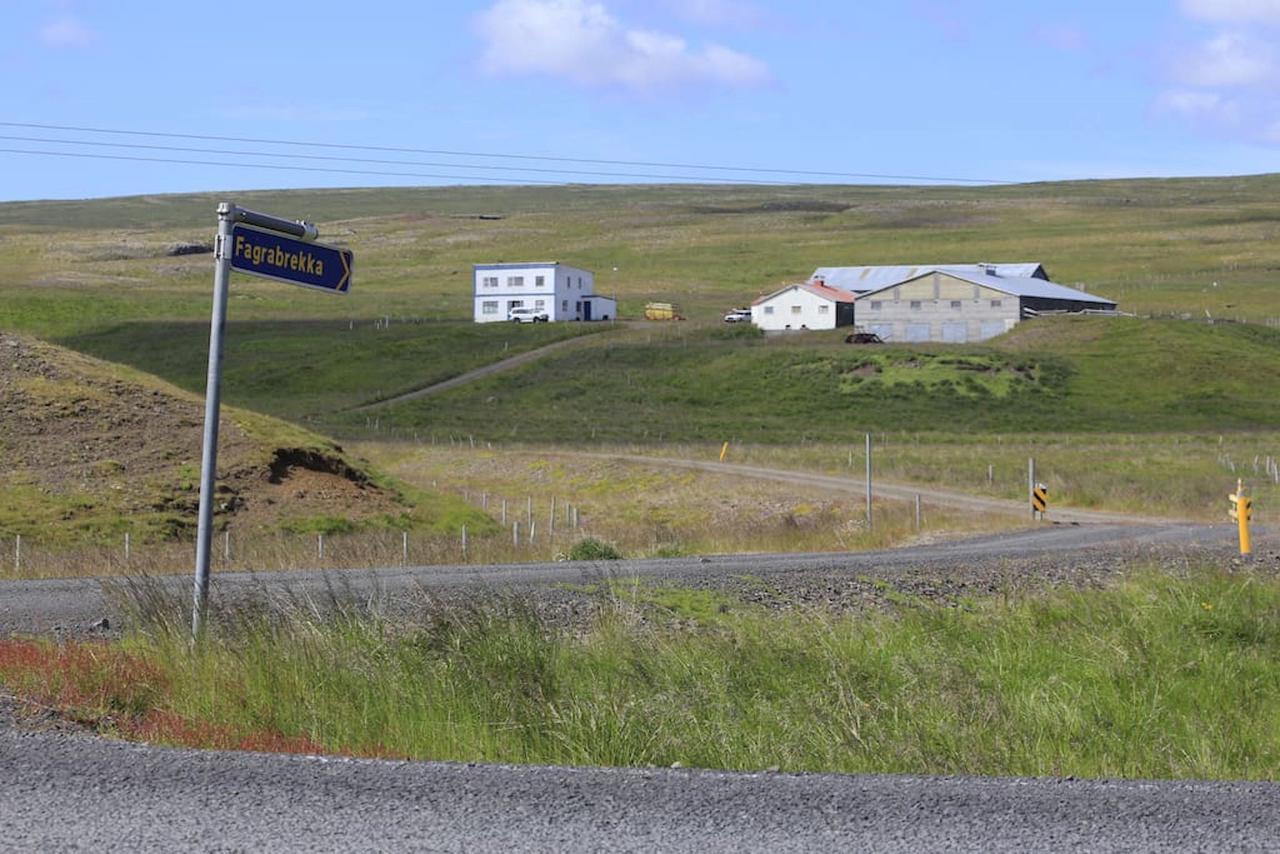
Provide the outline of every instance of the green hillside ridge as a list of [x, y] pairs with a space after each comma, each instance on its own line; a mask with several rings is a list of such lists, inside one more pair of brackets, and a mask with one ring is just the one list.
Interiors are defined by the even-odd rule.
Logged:
[[[563, 442], [593, 437], [601, 441], [679, 441], [735, 439], [760, 442], [851, 441], [867, 430], [1021, 432], [1180, 431], [1269, 428], [1280, 422], [1280, 331], [1246, 324], [1217, 325], [1124, 318], [1050, 318], [1023, 323], [1010, 334], [981, 345], [851, 346], [832, 333], [751, 340], [704, 327], [648, 341], [602, 342], [591, 372], [572, 356], [551, 356], [517, 372], [491, 378], [437, 396], [380, 409], [382, 424], [392, 429], [471, 433], [494, 440]], [[360, 431], [356, 420], [337, 416], [324, 422], [340, 432]]]

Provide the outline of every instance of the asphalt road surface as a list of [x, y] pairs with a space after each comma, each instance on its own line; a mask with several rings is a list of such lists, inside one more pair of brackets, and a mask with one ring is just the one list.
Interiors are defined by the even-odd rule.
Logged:
[[1280, 846], [1280, 786], [1265, 784], [1172, 783], [729, 773], [667, 769], [606, 770], [334, 759], [160, 749], [71, 735], [42, 735], [0, 730], [0, 849], [28, 851], [96, 850], [447, 851], [984, 851], [1077, 850], [1176, 851], [1277, 850]]
[[[14, 719], [13, 704], [0, 695], [0, 851], [94, 850], [471, 851], [775, 851], [1280, 850], [1280, 786], [1268, 783], [1141, 782], [732, 773], [678, 769], [585, 769], [363, 760], [178, 750], [115, 742], [79, 732], [35, 731]], [[918, 548], [859, 554], [765, 555], [587, 564], [401, 568], [374, 572], [226, 574], [215, 577], [215, 597], [225, 602], [267, 595], [395, 595], [412, 590], [534, 589], [609, 576], [714, 584], [748, 573], [774, 582], [868, 574], [886, 579], [924, 567], [940, 576], [996, 565], [1061, 566], [1086, 564], [1108, 555], [1229, 553], [1231, 529], [1226, 526], [1063, 525]], [[97, 580], [0, 583], [0, 633], [67, 630], [115, 613], [112, 599]], [[167, 580], [180, 595], [189, 591], [189, 577]]]

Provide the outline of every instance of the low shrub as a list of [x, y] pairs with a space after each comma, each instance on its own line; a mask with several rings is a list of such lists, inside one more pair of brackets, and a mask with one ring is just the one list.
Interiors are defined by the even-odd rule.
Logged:
[[622, 558], [622, 554], [612, 545], [592, 537], [587, 537], [574, 544], [568, 553], [568, 560], [617, 560]]

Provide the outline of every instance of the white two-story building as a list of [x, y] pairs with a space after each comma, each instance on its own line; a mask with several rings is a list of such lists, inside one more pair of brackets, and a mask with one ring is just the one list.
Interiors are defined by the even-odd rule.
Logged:
[[509, 321], [512, 308], [530, 308], [546, 314], [548, 321], [591, 321], [617, 319], [616, 300], [594, 294], [594, 274], [590, 271], [555, 262], [478, 264], [474, 266], [474, 321], [480, 323]]

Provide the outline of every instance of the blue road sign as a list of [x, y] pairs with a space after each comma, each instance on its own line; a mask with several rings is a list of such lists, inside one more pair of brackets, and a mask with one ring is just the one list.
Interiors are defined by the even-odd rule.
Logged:
[[352, 275], [353, 253], [349, 250], [299, 240], [273, 232], [237, 223], [232, 230], [229, 251], [232, 267], [242, 272], [291, 284], [344, 294], [349, 291]]

